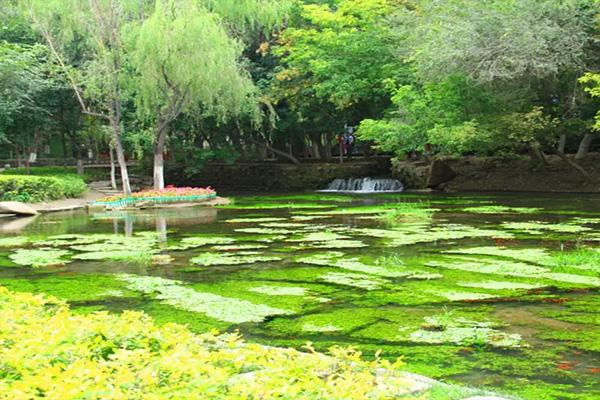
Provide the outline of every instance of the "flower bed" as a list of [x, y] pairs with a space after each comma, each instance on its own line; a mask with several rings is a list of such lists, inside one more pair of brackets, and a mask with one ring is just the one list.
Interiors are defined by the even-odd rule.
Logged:
[[134, 206], [140, 203], [145, 202], [160, 204], [164, 204], [182, 202], [196, 202], [213, 198], [217, 196], [216, 192], [210, 187], [205, 188], [181, 187], [168, 186], [160, 190], [149, 189], [133, 193], [127, 196], [123, 195], [112, 196], [99, 199], [95, 203], [109, 207], [119, 207]]

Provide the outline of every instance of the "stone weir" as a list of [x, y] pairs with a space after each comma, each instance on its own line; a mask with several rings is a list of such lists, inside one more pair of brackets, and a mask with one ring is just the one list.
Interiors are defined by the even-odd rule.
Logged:
[[257, 191], [266, 192], [305, 191], [322, 189], [326, 187], [335, 179], [344, 179], [368, 176], [384, 176], [389, 174], [391, 169], [389, 158], [381, 158], [340, 163], [332, 163], [309, 162], [297, 165], [281, 163], [237, 163], [232, 165], [222, 164], [206, 164], [201, 171], [190, 176], [184, 176], [182, 172], [184, 167], [173, 168], [167, 172], [167, 181], [178, 186], [210, 186], [216, 188], [220, 191]]

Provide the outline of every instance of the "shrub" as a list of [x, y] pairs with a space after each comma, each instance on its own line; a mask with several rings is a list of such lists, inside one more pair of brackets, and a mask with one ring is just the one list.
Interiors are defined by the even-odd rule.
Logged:
[[396, 398], [413, 390], [414, 380], [397, 369], [401, 363], [392, 364], [380, 359], [370, 362], [361, 360], [360, 353], [351, 349], [333, 348], [331, 357], [315, 352], [307, 345], [308, 354], [291, 349], [268, 347], [243, 342], [236, 334], [218, 335], [214, 333], [194, 334], [184, 326], [173, 324], [158, 326], [144, 313], [129, 311], [116, 315], [100, 312], [87, 315], [73, 314], [64, 303], [54, 298], [12, 292], [0, 286], [0, 398], [95, 399], [99, 398], [126, 399], [371, 399]]
[[72, 198], [81, 196], [86, 190], [86, 185], [82, 178], [77, 175], [64, 173], [66, 174], [53, 176], [21, 175], [17, 174], [13, 175], [0, 175], [0, 200], [5, 201], [37, 202], [41, 201], [61, 199], [67, 197]]

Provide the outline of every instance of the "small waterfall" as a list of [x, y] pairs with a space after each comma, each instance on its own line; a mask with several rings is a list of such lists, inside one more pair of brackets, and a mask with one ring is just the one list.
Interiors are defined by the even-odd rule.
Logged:
[[383, 179], [366, 177], [364, 178], [334, 179], [325, 190], [320, 190], [320, 192], [345, 192], [362, 193], [401, 192], [405, 189], [403, 185], [399, 180], [393, 179]]

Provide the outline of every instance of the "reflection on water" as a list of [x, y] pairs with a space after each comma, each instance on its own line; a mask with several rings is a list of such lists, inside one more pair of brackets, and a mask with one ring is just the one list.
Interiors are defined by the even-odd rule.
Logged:
[[95, 232], [105, 232], [109, 230], [116, 234], [122, 233], [128, 236], [132, 236], [134, 232], [155, 229], [166, 242], [169, 227], [197, 226], [201, 224], [214, 223], [217, 219], [218, 210], [214, 208], [200, 207], [183, 207], [185, 208], [146, 209], [142, 210], [110, 211], [99, 213], [88, 214], [82, 211], [75, 211], [61, 212], [22, 218], [13, 217], [0, 219], [0, 234], [19, 233], [24, 235], [37, 234], [45, 234], [50, 235], [68, 233]]

